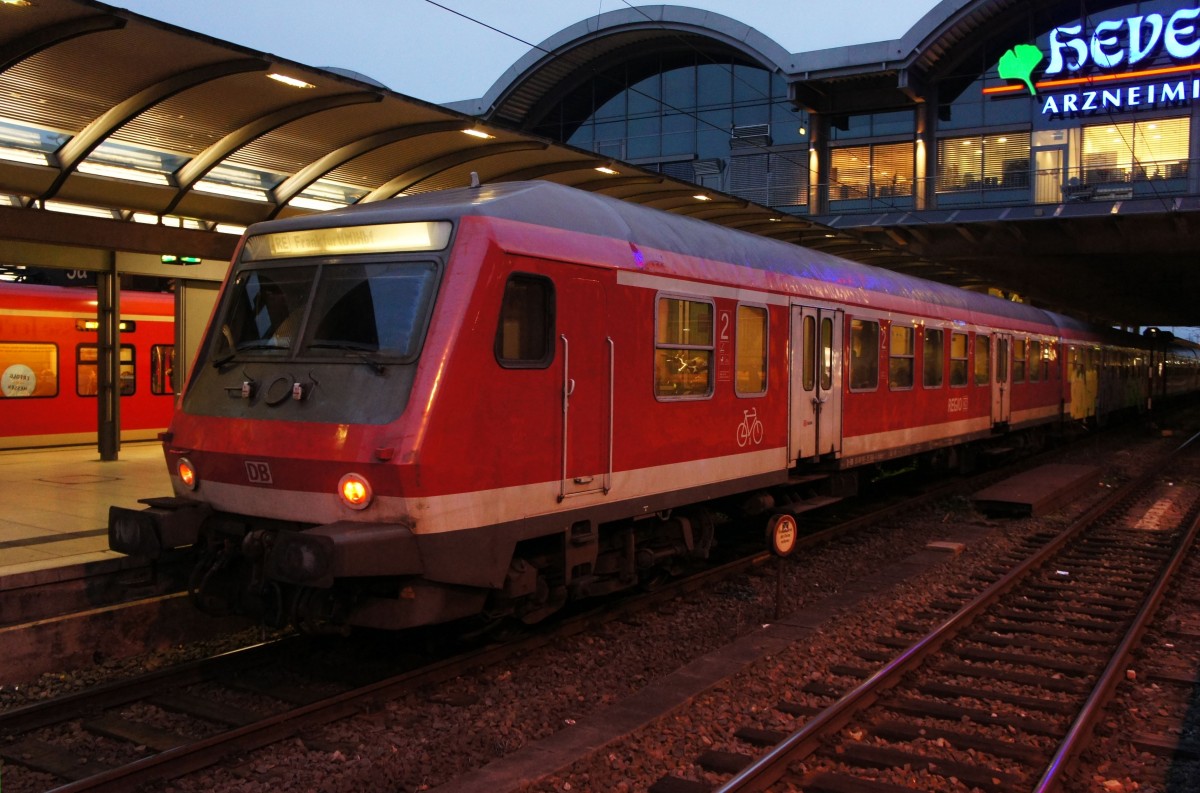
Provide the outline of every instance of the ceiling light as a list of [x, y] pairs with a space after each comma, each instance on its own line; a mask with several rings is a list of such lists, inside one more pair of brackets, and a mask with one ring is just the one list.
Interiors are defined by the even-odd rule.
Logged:
[[617, 175], [619, 172], [612, 168], [607, 166], [600, 166], [595, 168], [596, 171], [606, 174], [611, 175]]
[[34, 4], [29, 0], [0, 0], [0, 5], [5, 5], [17, 7], [30, 7]]
[[268, 202], [268, 197], [265, 191], [202, 180], [193, 185], [194, 190], [202, 192], [262, 202]]
[[46, 210], [75, 215], [109, 219], [115, 219], [115, 212], [111, 209], [52, 200], [44, 201], [44, 206]]
[[79, 172], [131, 181], [153, 184], [168, 185], [169, 181], [165, 174], [93, 162], [85, 162], [79, 164], [77, 168]]
[[310, 209], [318, 211], [323, 211], [345, 207], [348, 204], [308, 197], [302, 195], [295, 197], [288, 202], [289, 206], [306, 209]]
[[314, 85], [305, 81], [278, 73], [271, 73], [267, 77], [294, 88], [314, 88]]
[[714, 199], [706, 195], [702, 194], [697, 194], [692, 196], [695, 200], [702, 201], [710, 201]]
[[48, 157], [44, 153], [0, 146], [0, 160], [4, 160], [28, 164], [41, 165], [49, 165]]
[[472, 128], [462, 130], [463, 133], [481, 139], [492, 139], [494, 136], [481, 130]]

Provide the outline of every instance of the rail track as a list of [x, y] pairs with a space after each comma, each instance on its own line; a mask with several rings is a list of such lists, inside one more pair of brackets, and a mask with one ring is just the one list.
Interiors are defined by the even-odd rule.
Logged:
[[[388, 650], [373, 671], [358, 663], [332, 660], [323, 667], [339, 667], [341, 674], [309, 675], [323, 664], [314, 663], [314, 646], [297, 637], [250, 648], [0, 714], [0, 757], [9, 770], [17, 765], [44, 783], [43, 790], [127, 790], [140, 785], [157, 784], [291, 737], [309, 741], [319, 725], [371, 710], [393, 697], [532, 650], [611, 620], [638, 619], [638, 614], [687, 593], [705, 590], [759, 566], [770, 557], [758, 551], [645, 595], [577, 614], [548, 630], [507, 643], [453, 653], [406, 654]], [[879, 521], [882, 515], [977, 488], [1002, 474], [991, 472], [980, 476], [941, 483], [910, 499], [856, 508], [799, 539], [801, 547], [821, 545]], [[303, 673], [285, 659], [303, 657], [308, 668]], [[78, 747], [93, 746], [99, 737], [103, 752]], [[353, 665], [358, 674], [344, 674]]]
[[[339, 657], [372, 655], [353, 649], [329, 650], [339, 642], [290, 636], [0, 713], [0, 759], [10, 767], [19, 766], [54, 791], [122, 791], [175, 778], [284, 739], [304, 735], [320, 725], [374, 708], [379, 702], [530, 650], [611, 620], [628, 619], [682, 595], [709, 588], [761, 565], [770, 558], [766, 551], [743, 551], [733, 559], [703, 572], [657, 587], [654, 591], [586, 610], [532, 635], [463, 652], [395, 653], [389, 648], [378, 653], [387, 663], [353, 663], [354, 675], [345, 672], [352, 666], [333, 660], [323, 665], [313, 659], [327, 651]], [[885, 514], [975, 488], [1000, 474], [990, 471], [975, 477], [938, 483], [899, 502], [857, 506], [837, 518], [823, 520], [797, 541], [800, 548], [821, 545], [874, 524]], [[312, 674], [341, 666], [342, 674]], [[304, 657], [304, 669], [288, 661]]]
[[[997, 567], [994, 577], [937, 605], [936, 628], [923, 635], [906, 625], [877, 640], [878, 648], [864, 651], [861, 666], [838, 666], [844, 685], [808, 684], [802, 699], [825, 699], [824, 706], [779, 704], [803, 725], [790, 735], [746, 723], [737, 733], [747, 751], [708, 751], [695, 762], [712, 774], [726, 777], [719, 791], [799, 790], [826, 793], [897, 793], [914, 790], [1052, 791], [1060, 789], [1066, 774], [1088, 740], [1107, 699], [1129, 670], [1129, 659], [1200, 530], [1197, 435], [1178, 448], [1166, 462], [1112, 494], [1058, 534], [1042, 537], [1016, 568]], [[650, 788], [651, 793], [699, 793], [719, 786], [666, 775]], [[1163, 522], [1164, 502], [1183, 512], [1182, 519]]]

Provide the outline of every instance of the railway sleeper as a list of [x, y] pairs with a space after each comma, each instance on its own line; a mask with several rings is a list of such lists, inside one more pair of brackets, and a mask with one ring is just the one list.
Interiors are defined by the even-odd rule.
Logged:
[[1006, 728], [1010, 726], [1027, 733], [1057, 738], [1061, 736], [1065, 730], [1065, 726], [1056, 722], [1035, 718], [999, 713], [989, 709], [971, 708], [950, 703], [911, 697], [898, 697], [887, 702], [883, 707], [895, 713], [920, 718], [933, 718], [957, 723], [967, 721], [979, 724]]
[[26, 737], [12, 743], [0, 744], [0, 757], [15, 765], [48, 774], [72, 782], [86, 779], [111, 770], [115, 766], [93, 758], [80, 757], [74, 752], [66, 748], [30, 737]]
[[923, 739], [930, 742], [943, 741], [958, 750], [972, 750], [976, 752], [1017, 761], [1032, 767], [1049, 762], [1050, 756], [1035, 745], [999, 740], [995, 737], [963, 732], [952, 729], [917, 725], [905, 720], [883, 719], [868, 726], [868, 730], [874, 735], [892, 742], [913, 742]]
[[1001, 793], [1018, 789], [1025, 777], [992, 768], [958, 762], [948, 759], [916, 754], [909, 750], [847, 742], [841, 745], [836, 759], [840, 762], [849, 765], [883, 769], [902, 768], [925, 772], [945, 777], [954, 777], [970, 786]]

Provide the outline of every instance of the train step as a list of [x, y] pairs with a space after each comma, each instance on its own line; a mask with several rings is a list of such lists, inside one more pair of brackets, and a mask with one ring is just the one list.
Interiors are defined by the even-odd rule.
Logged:
[[779, 510], [789, 514], [796, 515], [833, 504], [843, 500], [841, 496], [814, 496], [800, 501], [793, 502], [779, 506]]

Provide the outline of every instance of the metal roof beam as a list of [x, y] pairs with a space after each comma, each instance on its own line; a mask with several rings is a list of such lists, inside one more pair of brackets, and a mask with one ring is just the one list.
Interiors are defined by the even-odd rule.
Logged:
[[175, 175], [178, 192], [169, 205], [163, 210], [163, 215], [172, 212], [193, 185], [234, 152], [256, 139], [295, 120], [324, 111], [351, 105], [382, 101], [383, 95], [372, 92], [357, 92], [321, 97], [282, 108], [252, 121], [215, 142], [179, 169]]
[[547, 149], [548, 144], [540, 141], [513, 141], [515, 142], [494, 143], [453, 152], [425, 163], [418, 167], [400, 174], [374, 190], [362, 199], [360, 203], [384, 200], [413, 187], [429, 178], [459, 165], [493, 156], [522, 151]]
[[108, 15], [97, 15], [46, 26], [13, 41], [0, 48], [0, 73], [48, 48], [80, 36], [120, 29], [126, 26], [128, 20]]
[[39, 198], [43, 201], [54, 197], [79, 164], [107, 138], [122, 126], [156, 104], [176, 94], [195, 86], [231, 75], [254, 71], [265, 71], [270, 64], [262, 59], [248, 58], [211, 64], [179, 73], [148, 87], [113, 107], [94, 120], [70, 140], [56, 153], [60, 172], [52, 184]]
[[544, 163], [507, 172], [493, 177], [490, 181], [495, 182], [535, 180], [548, 176], [578, 170], [593, 170], [598, 167], [609, 165], [612, 160], [604, 159], [585, 159], [583, 160], [563, 161]]
[[391, 144], [421, 136], [470, 129], [475, 122], [458, 118], [456, 120], [430, 122], [393, 128], [352, 142], [341, 147], [308, 165], [283, 182], [272, 191], [272, 199], [277, 205], [272, 217], [293, 198], [301, 193], [311, 184], [359, 156]]

